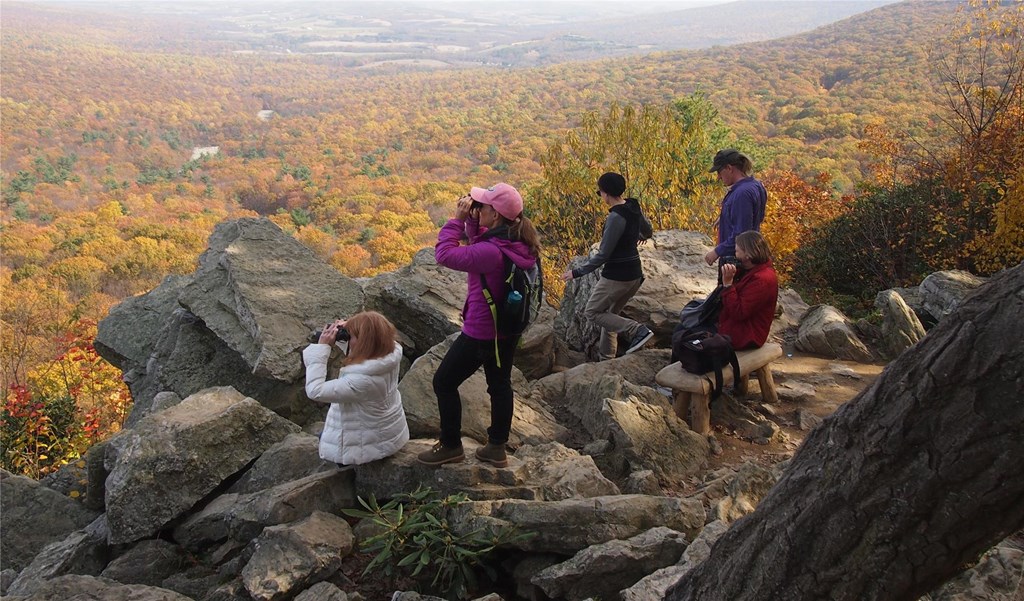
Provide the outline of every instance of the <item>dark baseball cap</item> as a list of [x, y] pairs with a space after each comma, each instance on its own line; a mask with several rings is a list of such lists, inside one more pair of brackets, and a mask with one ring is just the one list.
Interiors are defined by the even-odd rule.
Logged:
[[716, 173], [727, 166], [732, 165], [737, 165], [741, 163], [744, 155], [735, 149], [729, 148], [718, 151], [713, 160], [713, 165], [709, 171], [712, 173]]

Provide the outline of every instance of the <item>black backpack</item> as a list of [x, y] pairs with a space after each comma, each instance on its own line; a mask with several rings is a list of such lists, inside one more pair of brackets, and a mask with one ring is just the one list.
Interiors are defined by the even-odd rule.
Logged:
[[496, 334], [501, 334], [507, 337], [522, 335], [536, 319], [541, 307], [543, 288], [542, 273], [539, 260], [529, 269], [520, 268], [505, 255], [505, 280], [508, 290], [505, 298], [496, 300], [487, 285], [484, 275], [480, 274], [483, 293], [491, 312], [496, 328]]
[[727, 364], [733, 367], [734, 384], [740, 380], [740, 370], [738, 361], [729, 336], [716, 333], [709, 330], [681, 330], [675, 332], [672, 339], [673, 357], [678, 360], [685, 371], [696, 374], [715, 373], [715, 382], [712, 389], [711, 400], [717, 399], [723, 389], [723, 369]]
[[711, 329], [716, 326], [722, 305], [721, 296], [723, 288], [720, 284], [710, 293], [706, 299], [694, 299], [687, 303], [680, 312], [680, 328], [688, 330]]

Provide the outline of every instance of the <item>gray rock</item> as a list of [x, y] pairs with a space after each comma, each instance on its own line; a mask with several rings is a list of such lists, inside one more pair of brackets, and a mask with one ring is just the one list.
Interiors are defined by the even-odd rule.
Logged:
[[1009, 540], [1005, 540], [986, 552], [974, 566], [949, 581], [928, 595], [924, 596], [921, 601], [966, 601], [983, 600], [1017, 601], [1024, 590], [1024, 550]]
[[813, 401], [816, 397], [817, 393], [815, 387], [808, 383], [796, 381], [777, 382], [776, 389], [777, 395], [781, 400], [804, 403]]
[[808, 431], [816, 427], [821, 424], [823, 418], [821, 418], [807, 410], [801, 408], [796, 411], [798, 428], [802, 431]]
[[[436, 437], [440, 431], [436, 397], [433, 391], [432, 380], [438, 366], [457, 335], [452, 335], [442, 343], [433, 347], [425, 354], [416, 360], [399, 385], [411, 437]], [[519, 370], [513, 367], [512, 383], [515, 394], [515, 409], [509, 442], [513, 447], [525, 442], [560, 440], [565, 434], [564, 428], [559, 425], [540, 397], [532, 393], [530, 386]], [[490, 403], [484, 371], [480, 369], [460, 386], [462, 402], [462, 434], [484, 444], [487, 440], [487, 428], [490, 423]]]
[[13, 475], [5, 470], [0, 470], [0, 565], [0, 569], [13, 569], [19, 572], [31, 563], [34, 557], [47, 545], [63, 540], [70, 534], [86, 526], [96, 519], [99, 513], [86, 508], [80, 503], [26, 477]]
[[801, 351], [826, 357], [863, 362], [872, 362], [872, 354], [853, 331], [847, 318], [835, 308], [827, 305], [818, 305], [810, 309], [801, 323], [795, 347]]
[[186, 553], [181, 547], [165, 540], [152, 539], [141, 541], [110, 562], [99, 576], [125, 584], [140, 584], [152, 586], [158, 586], [167, 578], [181, 569], [185, 563]]
[[310, 250], [269, 220], [245, 218], [218, 224], [209, 240], [209, 246], [199, 259], [200, 266], [181, 292], [178, 301], [245, 360], [255, 375], [285, 382], [295, 381], [302, 376], [301, 351], [311, 330], [333, 319], [349, 316], [363, 309], [363, 294], [361, 286], [321, 260]]
[[254, 493], [244, 495], [226, 494], [217, 497], [201, 510], [191, 515], [174, 529], [174, 538], [187, 549], [198, 552], [229, 540], [246, 543], [259, 535], [265, 527], [299, 520], [315, 511], [337, 514], [343, 509], [356, 506], [352, 468], [325, 471]]
[[782, 331], [792, 328], [797, 328], [810, 308], [795, 290], [788, 288], [780, 289], [777, 302], [776, 319], [772, 322], [772, 334], [781, 334]]
[[167, 589], [142, 585], [125, 585], [104, 578], [87, 575], [65, 575], [41, 583], [28, 598], [36, 601], [65, 599], [76, 601], [193, 601], [191, 598]]
[[728, 524], [752, 512], [760, 501], [774, 485], [778, 478], [777, 474], [756, 464], [747, 462], [741, 465], [734, 478], [726, 484], [726, 496], [716, 503], [712, 513], [714, 519], [719, 520]]
[[107, 544], [108, 530], [105, 516], [100, 516], [84, 528], [72, 533], [66, 539], [51, 544], [44, 548], [18, 576], [9, 588], [9, 595], [16, 596], [36, 593], [45, 581], [68, 574], [99, 575], [106, 565], [109, 558], [109, 548]]
[[886, 290], [878, 293], [875, 300], [875, 306], [881, 311], [883, 318], [881, 329], [881, 342], [884, 351], [889, 358], [895, 357], [918, 342], [925, 334], [924, 327], [913, 311], [895, 290]]
[[151, 412], [157, 412], [180, 403], [182, 399], [178, 394], [170, 391], [164, 391], [158, 393], [154, 396], [151, 408]]
[[550, 598], [563, 598], [569, 601], [581, 601], [588, 598], [616, 599], [620, 590], [634, 584], [642, 577], [656, 570], [676, 563], [689, 543], [682, 534], [664, 527], [656, 527], [626, 540], [615, 540], [589, 547], [581, 551], [565, 562], [546, 568], [534, 576], [532, 582], [541, 588]]
[[523, 336], [515, 353], [514, 364], [528, 380], [536, 380], [552, 373], [555, 356], [555, 344], [554, 321], [557, 312], [545, 303], [542, 307], [536, 321]]
[[296, 422], [304, 422], [317, 411], [316, 404], [305, 398], [302, 382], [284, 382], [254, 375], [251, 368], [240, 355], [221, 340], [196, 316], [184, 309], [178, 308], [170, 314], [156, 337], [153, 353], [146, 362], [125, 371], [124, 378], [133, 396], [133, 408], [125, 424], [130, 427], [154, 410], [154, 400], [159, 393], [170, 392], [184, 398], [211, 387], [230, 386]]
[[205, 599], [211, 594], [217, 591], [223, 592], [222, 587], [229, 582], [232, 578], [220, 574], [209, 566], [201, 563], [188, 568], [184, 571], [176, 573], [164, 580], [162, 587], [193, 599]]
[[427, 595], [422, 595], [419, 593], [412, 591], [398, 591], [393, 594], [390, 601], [446, 601], [445, 599], [438, 597]]
[[336, 464], [324, 462], [319, 456], [319, 437], [300, 432], [289, 435], [263, 452], [255, 462], [226, 492], [244, 494], [252, 493], [306, 477], [317, 472], [336, 469]]
[[668, 589], [687, 573], [706, 559], [710, 554], [710, 550], [715, 541], [727, 530], [728, 525], [720, 521], [714, 521], [705, 526], [698, 537], [686, 548], [677, 564], [654, 571], [626, 589], [620, 591], [620, 598], [624, 601], [649, 601], [663, 599]]
[[448, 336], [461, 330], [462, 319], [461, 315], [466, 293], [466, 274], [437, 265], [432, 248], [420, 250], [413, 258], [412, 264], [392, 272], [384, 273], [364, 281], [365, 308], [376, 310], [387, 316], [413, 343], [414, 354], [418, 355], [445, 340]]
[[9, 587], [14, 581], [17, 578], [18, 572], [11, 568], [0, 570], [0, 596], [7, 595]]
[[656, 526], [664, 526], [682, 533], [688, 537], [696, 535], [705, 523], [705, 511], [698, 500], [638, 495], [616, 495], [612, 496], [546, 502], [514, 500], [476, 501], [460, 505], [451, 512], [449, 522], [460, 532], [471, 532], [478, 529], [492, 533], [503, 527], [514, 527], [517, 532], [536, 532], [536, 536], [513, 544], [516, 548], [532, 552], [574, 553], [587, 547], [612, 540], [629, 538]]
[[620, 458], [625, 467], [624, 473], [615, 474], [616, 479], [627, 477], [629, 473], [644, 469], [652, 470], [662, 485], [674, 487], [684, 486], [687, 478], [700, 472], [706, 467], [710, 456], [708, 443], [704, 436], [694, 432], [667, 407], [640, 402], [633, 397], [620, 401], [607, 398], [602, 412], [608, 419], [608, 429], [615, 448], [609, 455], [613, 458]]
[[923, 280], [919, 288], [923, 303], [924, 310], [937, 321], [953, 312], [970, 293], [987, 280], [964, 271], [952, 270], [932, 273]]
[[266, 528], [253, 543], [254, 552], [242, 572], [242, 580], [246, 589], [255, 601], [277, 601], [294, 596], [296, 592], [329, 577], [341, 567], [342, 559], [352, 551], [353, 535], [348, 523], [342, 518], [315, 510], [306, 518], [297, 522]]
[[336, 586], [328, 582], [320, 582], [315, 584], [298, 595], [294, 601], [348, 601], [348, 595]]
[[94, 343], [96, 351], [109, 362], [126, 372], [135, 367], [144, 366], [155, 349], [158, 334], [173, 311], [179, 308], [178, 297], [181, 291], [192, 280], [191, 276], [170, 275], [163, 279], [161, 284], [146, 294], [127, 298], [109, 310], [107, 316], [98, 323], [97, 334]]
[[652, 470], [639, 470], [629, 474], [623, 487], [624, 494], [640, 494], [656, 496], [662, 496], [663, 492], [657, 477]]
[[298, 431], [298, 426], [280, 417], [253, 400], [228, 387], [209, 389], [191, 396], [175, 406], [143, 419], [133, 428], [121, 431], [108, 441], [105, 465], [109, 473], [106, 483], [106, 506], [112, 544], [129, 542], [151, 536], [170, 522], [188, 511], [229, 477], [244, 467], [263, 451], [289, 434]]
[[414, 490], [423, 483], [442, 495], [465, 493], [470, 499], [489, 500], [509, 498], [537, 500], [556, 500], [568, 498], [591, 497], [618, 494], [619, 490], [616, 485], [603, 476], [591, 457], [580, 454], [557, 443], [521, 446], [510, 458], [508, 468], [497, 469], [476, 459], [473, 454], [480, 444], [464, 437], [463, 444], [467, 461], [443, 465], [439, 468], [424, 466], [416, 461], [417, 454], [430, 448], [434, 440], [414, 439], [397, 453], [383, 460], [356, 467], [356, 488], [364, 498], [372, 494], [379, 498], [390, 498], [398, 494]]
[[[707, 295], [717, 284], [717, 271], [703, 262], [703, 256], [711, 246], [711, 240], [703, 234], [678, 230], [658, 231], [648, 244], [639, 248], [646, 279], [637, 294], [623, 309], [622, 314], [648, 326], [656, 335], [649, 347], [668, 347], [672, 332], [677, 323], [679, 310], [693, 298]], [[554, 327], [556, 334], [570, 349], [583, 352], [591, 360], [596, 360], [599, 329], [583, 317], [583, 311], [598, 277], [596, 272], [568, 283]], [[584, 262], [585, 258], [577, 258], [570, 265], [574, 267]], [[625, 350], [620, 343], [620, 352]]]

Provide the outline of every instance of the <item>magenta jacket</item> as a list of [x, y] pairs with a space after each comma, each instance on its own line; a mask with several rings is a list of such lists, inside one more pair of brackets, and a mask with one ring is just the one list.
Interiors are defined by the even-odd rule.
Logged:
[[[497, 300], [504, 298], [506, 294], [504, 254], [521, 268], [527, 269], [535, 265], [537, 259], [530, 254], [529, 248], [524, 242], [508, 240], [500, 231], [492, 232], [490, 236], [485, 236], [486, 230], [481, 230], [475, 220], [465, 220], [451, 219], [440, 229], [435, 247], [435, 256], [437, 264], [454, 270], [467, 272], [467, 294], [462, 313], [463, 319], [463, 333], [472, 338], [480, 340], [493, 340], [495, 336], [495, 326], [483, 293], [479, 274], [484, 274], [488, 287]], [[464, 236], [470, 240], [469, 246], [460, 245]]]

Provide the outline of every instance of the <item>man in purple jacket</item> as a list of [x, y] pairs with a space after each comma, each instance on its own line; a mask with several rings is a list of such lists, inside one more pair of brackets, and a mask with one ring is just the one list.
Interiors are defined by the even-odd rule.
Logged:
[[719, 181], [727, 187], [727, 193], [722, 202], [720, 216], [717, 224], [718, 230], [717, 246], [705, 255], [705, 261], [711, 265], [725, 257], [735, 257], [735, 237], [745, 231], [751, 230], [760, 231], [760, 226], [765, 216], [767, 193], [763, 184], [752, 176], [753, 165], [749, 157], [735, 149], [723, 149], [716, 154], [710, 172], [717, 173]]

